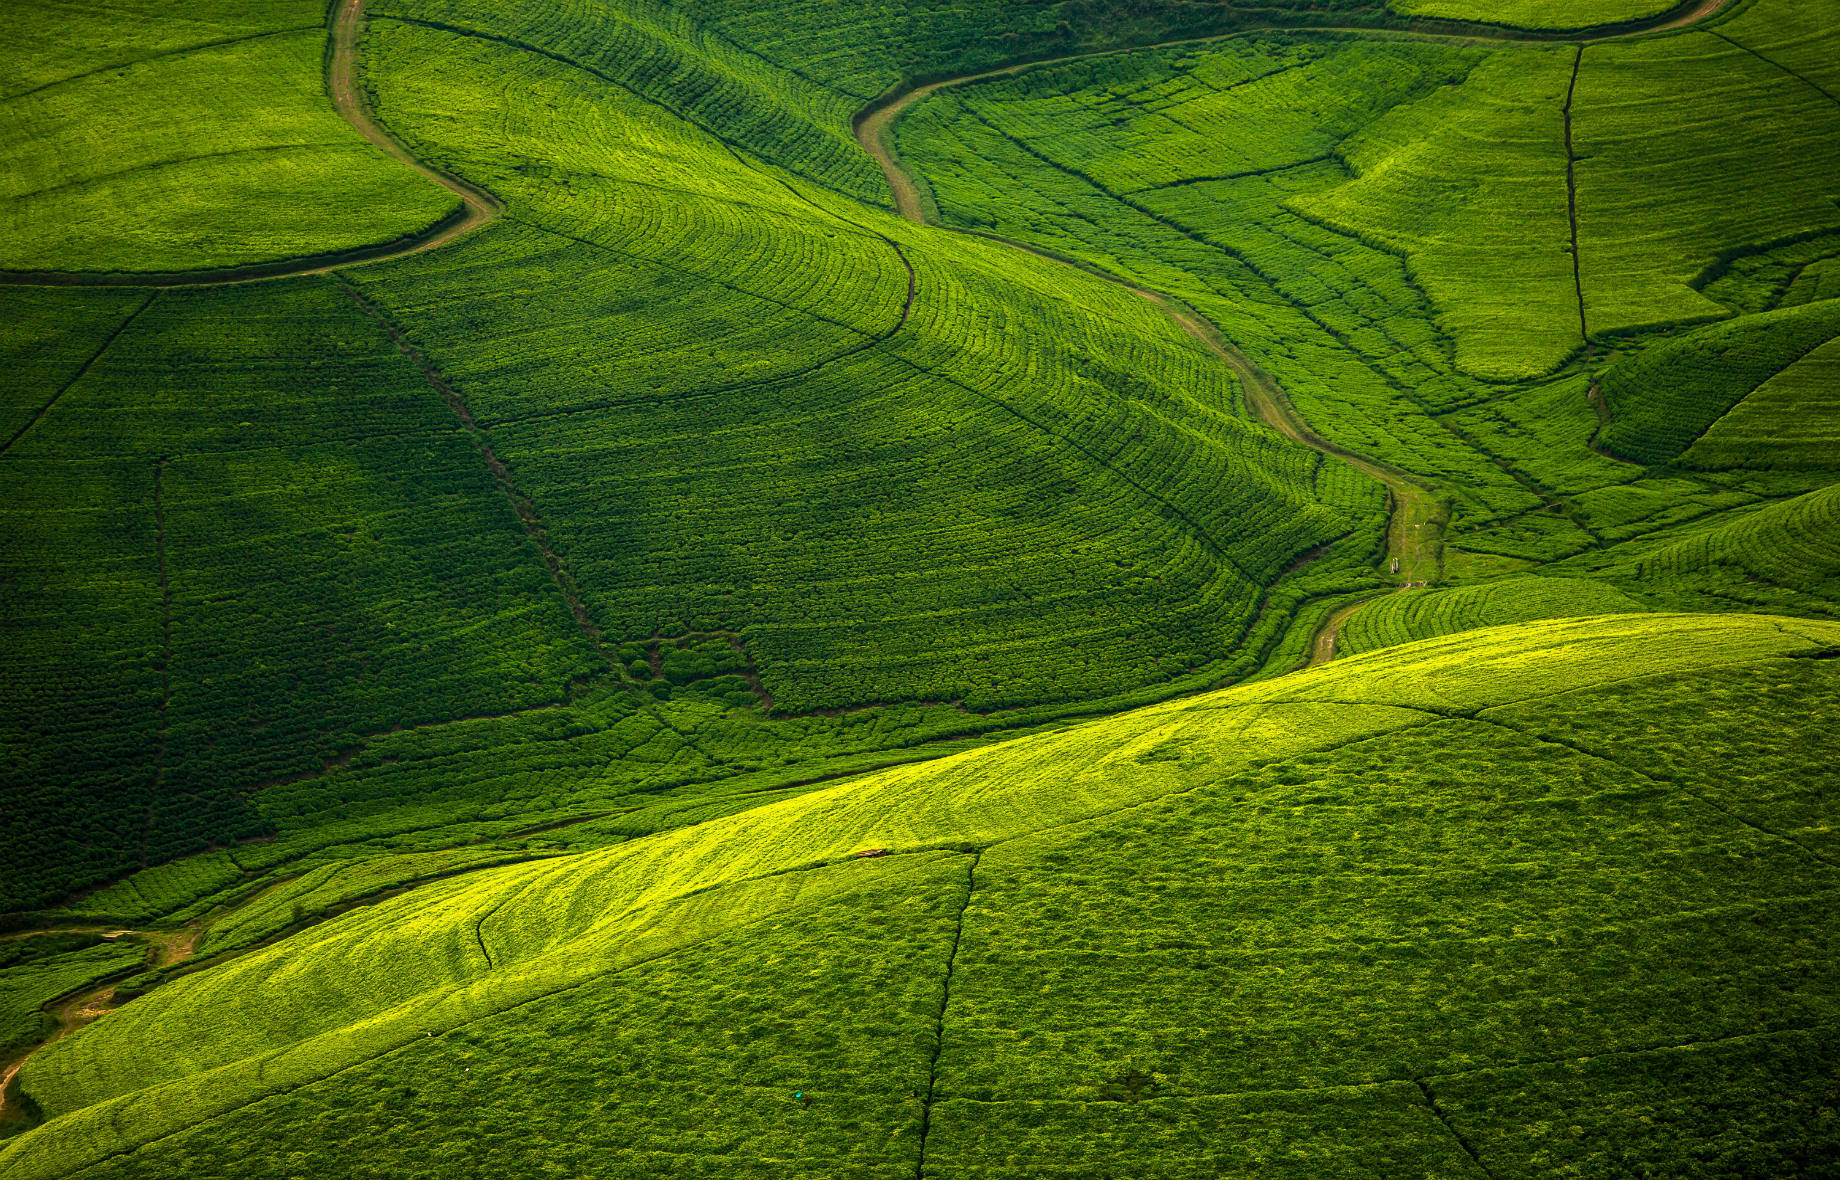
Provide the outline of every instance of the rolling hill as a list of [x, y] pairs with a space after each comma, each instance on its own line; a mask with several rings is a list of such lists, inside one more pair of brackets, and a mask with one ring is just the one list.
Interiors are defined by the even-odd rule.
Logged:
[[1002, 0], [986, 4], [734, 0], [26, 0], [0, 62], [0, 606], [0, 1177], [898, 1176], [980, 1178], [1821, 1176], [1837, 1172], [1834, 715], [1840, 707], [1840, 2], [1820, 1]]

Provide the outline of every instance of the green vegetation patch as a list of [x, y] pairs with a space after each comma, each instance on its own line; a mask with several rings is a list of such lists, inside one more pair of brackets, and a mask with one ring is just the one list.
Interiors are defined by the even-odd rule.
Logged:
[[1640, 612], [1642, 604], [1604, 582], [1566, 578], [1521, 577], [1462, 587], [1413, 591], [1386, 596], [1364, 604], [1341, 629], [1338, 649], [1346, 653], [1357, 653], [1457, 632], [1536, 620]]
[[[1580, 266], [1589, 328], [1593, 337], [1722, 318], [1726, 310], [1695, 289], [1699, 280], [1728, 254], [1839, 228], [1840, 103], [1786, 73], [1783, 68], [1712, 32], [1694, 32], [1672, 36], [1594, 44], [1585, 48], [1573, 106]], [[1753, 7], [1759, 15], [1801, 6], [1770, 4]]]
[[1460, 86], [1441, 89], [1421, 101], [1393, 109], [1342, 144], [1337, 153], [1357, 178], [1338, 188], [1294, 199], [1294, 208], [1330, 225], [1407, 257], [1413, 275], [1438, 309], [1439, 320], [1455, 341], [1454, 361], [1463, 371], [1498, 381], [1542, 376], [1582, 347], [1567, 214], [1566, 148], [1562, 116], [1577, 51], [1568, 46], [1497, 53], [1478, 66]]
[[[1830, 415], [1823, 414], [1828, 354], [1819, 351], [1840, 334], [1840, 302], [1825, 301], [1740, 318], [1694, 331], [1658, 344], [1606, 368], [1601, 388], [1610, 417], [1598, 439], [1615, 454], [1654, 465], [1678, 458], [1690, 448], [1709, 465], [1772, 465], [1779, 453], [1787, 463], [1820, 456], [1814, 448]], [[1729, 428], [1723, 420], [1742, 401], [1749, 406]], [[1716, 424], [1722, 429], [1700, 449], [1694, 443]], [[1812, 436], [1799, 446], [1796, 437], [1805, 427]], [[1811, 362], [1805, 370], [1796, 372], [1803, 360]]]
[[[93, 359], [0, 459], [11, 543], [0, 560], [13, 641], [7, 647], [11, 772], [6, 830], [64, 832], [61, 840], [7, 843], [12, 866], [0, 889], [12, 908], [42, 904], [112, 875], [267, 831], [247, 803], [251, 791], [291, 777], [320, 773], [367, 738], [393, 729], [555, 703], [596, 661], [503, 491], [448, 405], [372, 319], [329, 279], [140, 296], [138, 315], [118, 331], [94, 322]], [[13, 305], [46, 320], [92, 296], [67, 292], [60, 301], [22, 294]], [[69, 358], [29, 346], [44, 333], [26, 332], [25, 362], [61, 375]]]
[[1676, 6], [1678, 0], [1388, 0], [1388, 7], [1403, 15], [1474, 21], [1515, 27], [1564, 30], [1583, 29], [1659, 15]]

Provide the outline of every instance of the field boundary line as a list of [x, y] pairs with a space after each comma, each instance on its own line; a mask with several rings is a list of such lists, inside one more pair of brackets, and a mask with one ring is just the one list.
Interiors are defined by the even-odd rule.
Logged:
[[1814, 90], [1830, 101], [1840, 105], [1840, 98], [1805, 75], [1751, 47], [1740, 42], [1716, 29], [1709, 28], [1704, 31], [1749, 54], [1770, 66], [1798, 80]]
[[1462, 1133], [1456, 1129], [1438, 1103], [1431, 1089], [1421, 1077], [1412, 1079], [1420, 1092], [1428, 1109], [1469, 1158], [1488, 1180], [1494, 1180], [1494, 1174], [1482, 1160], [1476, 1150]]
[[170, 673], [173, 653], [171, 631], [171, 590], [165, 539], [166, 533], [163, 497], [164, 473], [169, 459], [163, 455], [155, 459], [153, 471], [153, 507], [156, 530], [156, 561], [161, 602], [162, 653], [160, 675], [159, 729], [155, 753], [154, 770], [141, 825], [139, 859], [142, 869], [149, 867], [148, 850], [152, 819], [165, 779], [170, 730]]
[[619, 665], [605, 650], [601, 633], [580, 597], [577, 585], [547, 540], [545, 526], [533, 503], [517, 491], [510, 468], [494, 453], [483, 429], [479, 427], [462, 397], [410, 341], [406, 333], [389, 316], [341, 278], [337, 285], [365, 314], [377, 323], [402, 353], [420, 371], [428, 385], [445, 401], [509, 502], [526, 535], [549, 570], [569, 612], [593, 652], [612, 669]]
[[1567, 166], [1566, 172], [1568, 213], [1571, 242], [1571, 258], [1582, 346], [1588, 350], [1590, 345], [1586, 307], [1582, 286], [1577, 185], [1577, 156], [1574, 144], [1574, 99], [1584, 57], [1585, 46], [1581, 43], [1577, 48], [1563, 110], [1563, 119]]
[[956, 916], [952, 942], [946, 959], [939, 1008], [935, 1022], [933, 1047], [929, 1064], [927, 1089], [923, 1099], [915, 1173], [916, 1180], [925, 1180], [927, 1142], [929, 1137], [932, 1111], [936, 1098], [939, 1062], [943, 1049], [947, 1012], [950, 1002], [957, 954], [961, 945], [965, 915], [975, 888], [975, 875], [981, 860], [982, 849], [972, 853], [967, 873], [964, 899]]
[[72, 376], [61, 385], [48, 401], [0, 447], [1, 458], [44, 418], [61, 398], [82, 379], [93, 366], [138, 317], [151, 306], [157, 296], [157, 292], [151, 292], [141, 304], [109, 332], [99, 346], [85, 359]]

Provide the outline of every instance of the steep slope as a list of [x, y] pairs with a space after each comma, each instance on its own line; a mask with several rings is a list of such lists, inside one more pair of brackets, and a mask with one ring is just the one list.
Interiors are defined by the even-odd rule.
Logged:
[[[1839, 882], [1824, 702], [1840, 700], [1835, 626], [1756, 616], [1629, 616], [1505, 628], [1434, 640], [860, 780], [600, 853], [495, 869], [427, 886], [160, 988], [33, 1058], [20, 1077], [48, 1121], [0, 1154], [5, 1177], [352, 1174], [355, 1160], [404, 1176], [529, 1170], [538, 1159], [615, 1175], [823, 1175], [846, 1159], [866, 1174], [1077, 1175], [1129, 1158], [1152, 1175], [1303, 1175], [1530, 1173], [1555, 1152], [1597, 1176], [1617, 1158], [1660, 1169], [1712, 1146], [1749, 1169], [1830, 1158], [1836, 1146], [1818, 1124], [1818, 1061], [1833, 1048], [1832, 896]], [[1685, 1083], [1716, 1113], [1688, 1123], [1668, 1113]], [[1565, 1130], [1582, 1117], [1606, 1129], [1588, 1140]]]

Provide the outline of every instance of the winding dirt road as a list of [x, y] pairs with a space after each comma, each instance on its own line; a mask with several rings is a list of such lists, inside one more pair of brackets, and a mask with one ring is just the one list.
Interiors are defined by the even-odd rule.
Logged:
[[459, 196], [462, 206], [447, 217], [417, 233], [388, 242], [315, 255], [242, 266], [191, 271], [146, 273], [0, 272], [0, 285], [76, 287], [141, 287], [168, 288], [232, 284], [326, 272], [348, 266], [403, 257], [435, 249], [498, 218], [504, 210], [503, 203], [488, 192], [419, 159], [373, 118], [360, 80], [358, 66], [363, 26], [363, 0], [339, 0], [330, 24], [325, 84], [328, 95], [337, 112], [367, 140], [410, 168]]
[[[1441, 580], [1447, 506], [1428, 482], [1380, 461], [1347, 450], [1323, 438], [1299, 415], [1279, 384], [1224, 338], [1215, 325], [1171, 297], [998, 235], [979, 232], [979, 236], [1097, 275], [1161, 307], [1179, 327], [1209, 350], [1236, 374], [1252, 414], [1262, 423], [1298, 443], [1345, 462], [1385, 485], [1392, 503], [1385, 559], [1389, 573], [1399, 578], [1399, 591], [1422, 588]], [[920, 187], [906, 170], [894, 148], [892, 128], [902, 114], [936, 92], [1091, 57], [1207, 43], [1264, 32], [1418, 32], [1414, 29], [1288, 28], [1273, 27], [1039, 60], [896, 89], [864, 107], [852, 121], [857, 142], [884, 170], [899, 215], [914, 225], [929, 226]], [[1493, 39], [1591, 42], [1674, 30], [1706, 20], [1725, 9], [1733, 0], [1690, 0], [1648, 20], [1571, 33], [1547, 34], [1468, 22], [1437, 22], [1437, 31], [1418, 34], [1438, 38], [1454, 36]], [[1339, 608], [1321, 626], [1311, 642], [1306, 668], [1333, 660], [1341, 627], [1372, 596]]]

